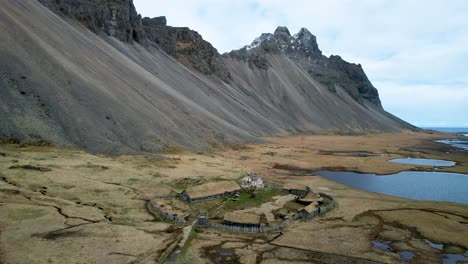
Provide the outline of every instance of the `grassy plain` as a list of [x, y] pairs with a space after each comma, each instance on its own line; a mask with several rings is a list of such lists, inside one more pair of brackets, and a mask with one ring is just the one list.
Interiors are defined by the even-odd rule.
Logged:
[[[75, 149], [48, 146], [0, 145], [0, 263], [155, 263], [170, 254], [170, 249], [182, 239], [182, 230], [173, 224], [159, 220], [146, 211], [145, 203], [153, 194], [166, 194], [211, 180], [238, 179], [243, 173], [253, 171], [268, 181], [277, 183], [294, 182], [308, 185], [315, 191], [328, 193], [337, 199], [337, 207], [325, 216], [307, 221], [298, 221], [290, 225], [281, 236], [235, 234], [206, 229], [197, 230], [184, 248], [184, 263], [215, 263], [216, 259], [226, 263], [282, 263], [286, 262], [305, 263], [313, 260], [317, 263], [401, 263], [400, 255], [373, 247], [371, 240], [390, 241], [394, 250], [411, 250], [417, 254], [412, 263], [440, 263], [442, 253], [464, 253], [468, 248], [468, 206], [461, 204], [411, 200], [358, 190], [330, 181], [318, 176], [297, 174], [281, 168], [294, 168], [304, 170], [334, 169], [387, 174], [409, 169], [428, 170], [433, 168], [390, 163], [389, 159], [400, 157], [417, 157], [453, 160], [458, 163], [455, 167], [443, 169], [450, 172], [468, 173], [468, 154], [432, 141], [450, 136], [445, 134], [402, 133], [360, 136], [343, 136], [327, 135], [266, 138], [271, 144], [236, 146], [201, 154], [180, 151], [176, 154], [164, 154], [164, 160], [141, 156], [127, 156], [113, 157], [94, 155]], [[273, 208], [289, 201], [271, 200], [272, 194], [265, 194], [265, 207]], [[445, 245], [443, 251], [429, 247], [424, 239]], [[373, 153], [365, 156], [351, 155], [356, 151]], [[238, 208], [227, 201], [226, 205], [229, 210]], [[247, 202], [249, 197], [239, 197]]]

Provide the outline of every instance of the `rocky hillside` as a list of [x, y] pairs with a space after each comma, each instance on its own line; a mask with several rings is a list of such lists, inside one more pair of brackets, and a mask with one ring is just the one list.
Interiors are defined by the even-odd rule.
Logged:
[[148, 45], [153, 45], [155, 44], [168, 54], [176, 58], [186, 65], [193, 67], [202, 73], [206, 75], [214, 74], [224, 80], [228, 80], [229, 74], [221, 60], [219, 53], [209, 42], [203, 40], [202, 36], [195, 31], [191, 30], [187, 27], [175, 27], [167, 26], [165, 17], [158, 17], [156, 18], [144, 18], [142, 21], [146, 39], [144, 43]]
[[203, 150], [222, 145], [260, 141], [259, 136], [287, 135], [298, 133], [339, 133], [350, 134], [374, 131], [394, 132], [416, 128], [383, 111], [377, 91], [368, 80], [360, 65], [347, 63], [337, 56], [327, 58], [321, 54], [315, 37], [304, 28], [293, 37], [286, 28], [280, 27], [272, 34], [264, 34], [247, 47], [221, 56], [214, 47], [193, 30], [167, 26], [165, 18], [140, 18], [131, 0], [46, 0], [32, 1], [10, 0], [4, 2], [0, 11], [0, 26], [3, 32], [0, 36], [0, 139], [32, 143], [50, 143], [84, 148], [92, 152], [116, 154], [150, 151], [165, 151], [180, 147], [195, 150]]
[[96, 0], [92, 1], [86, 0], [37, 0], [41, 3], [55, 13], [74, 19], [95, 33], [103, 32], [109, 36], [114, 37], [121, 41], [131, 43], [134, 41], [139, 41], [143, 39], [143, 34], [141, 16], [137, 13], [132, 0]]
[[361, 103], [366, 100], [382, 108], [377, 89], [370, 83], [361, 66], [344, 61], [341, 57], [332, 55], [328, 58], [322, 54], [317, 43], [316, 37], [305, 28], [302, 28], [296, 35], [291, 35], [289, 31], [286, 27], [278, 27], [273, 34], [269, 33], [265, 33], [256, 39], [249, 45], [239, 50], [229, 53], [228, 56], [249, 62], [250, 65], [262, 69], [268, 69], [269, 65], [265, 58], [270, 54], [283, 54], [295, 62], [309, 74], [313, 78], [329, 89], [332, 93], [336, 93], [337, 89], [344, 89], [357, 101]]

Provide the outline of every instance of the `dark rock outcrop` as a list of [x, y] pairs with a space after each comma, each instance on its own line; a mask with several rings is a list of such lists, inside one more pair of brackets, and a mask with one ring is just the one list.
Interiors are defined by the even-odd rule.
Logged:
[[158, 18], [144, 18], [142, 21], [146, 39], [151, 43], [155, 43], [157, 45], [167, 53], [173, 56], [185, 64], [193, 67], [204, 74], [209, 75], [213, 74], [219, 77], [223, 80], [227, 81], [229, 77], [229, 73], [224, 66], [220, 55], [218, 52], [209, 42], [205, 41], [199, 33], [186, 27], [175, 27], [167, 26], [165, 17], [160, 17]]
[[149, 18], [147, 17], [143, 18], [143, 22], [145, 26], [167, 26], [167, 20], [165, 16], [161, 16], [159, 17]]
[[41, 3], [59, 15], [65, 15], [78, 21], [86, 27], [96, 33], [101, 32], [125, 42], [141, 41], [143, 32], [141, 22], [141, 16], [137, 13], [132, 0], [96, 0], [92, 1], [86, 0], [37, 0]]
[[102, 32], [121, 41], [131, 43], [135, 41], [146, 47], [151, 46], [157, 46], [186, 65], [193, 68], [207, 75], [216, 75], [225, 81], [229, 81], [229, 74], [223, 64], [219, 53], [210, 43], [204, 40], [198, 32], [191, 30], [187, 27], [175, 27], [167, 26], [167, 21], [164, 16], [152, 18], [143, 18], [137, 13], [132, 0], [99, 0], [95, 1], [81, 0], [37, 0], [56, 13], [65, 16], [75, 19], [95, 33]]
[[278, 27], [273, 34], [268, 33], [264, 33], [250, 44], [239, 50], [233, 51], [224, 55], [241, 59], [248, 61], [250, 66], [252, 62], [263, 62], [261, 63], [253, 63], [260, 69], [267, 69], [268, 62], [264, 59], [266, 54], [283, 54], [300, 64], [313, 78], [328, 88], [330, 92], [335, 92], [337, 87], [343, 88], [357, 101], [361, 103], [366, 100], [381, 108], [381, 104], [377, 90], [368, 79], [361, 66], [356, 64], [346, 62], [341, 57], [332, 55], [328, 58], [324, 56], [318, 46], [316, 37], [305, 28], [301, 28], [297, 34], [291, 35], [289, 31], [286, 27]]

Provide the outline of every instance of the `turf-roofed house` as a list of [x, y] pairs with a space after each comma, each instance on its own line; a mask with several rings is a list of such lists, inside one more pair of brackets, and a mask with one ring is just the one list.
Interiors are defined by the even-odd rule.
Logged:
[[218, 181], [216, 182], [210, 182], [203, 184], [191, 187], [187, 189], [181, 193], [181, 199], [189, 203], [196, 202], [212, 200], [232, 195], [239, 193], [241, 189], [239, 185], [234, 181]]
[[224, 224], [228, 225], [232, 225], [246, 227], [260, 227], [261, 221], [261, 217], [257, 215], [251, 213], [237, 212], [226, 212], [224, 216]]
[[282, 187], [283, 191], [296, 195], [300, 196], [304, 196], [308, 194], [311, 190], [310, 187], [301, 184], [293, 183], [287, 183]]

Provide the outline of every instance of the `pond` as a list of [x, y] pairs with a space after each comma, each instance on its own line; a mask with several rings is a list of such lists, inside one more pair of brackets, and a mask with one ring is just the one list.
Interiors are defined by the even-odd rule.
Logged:
[[404, 164], [417, 165], [427, 166], [444, 167], [449, 167], [453, 166], [457, 163], [456, 162], [444, 160], [427, 159], [419, 158], [395, 158], [397, 159], [388, 160], [391, 162]]
[[464, 204], [468, 204], [468, 175], [464, 174], [437, 172], [404, 171], [399, 173], [387, 175], [366, 174], [353, 172], [325, 171], [317, 171], [313, 174], [356, 188], [368, 191], [407, 198], [421, 200], [426, 200], [456, 202]]
[[[391, 245], [392, 241], [383, 242], [376, 240], [371, 241], [373, 247], [381, 249], [385, 251], [391, 252], [395, 252], [399, 254], [402, 262], [402, 264], [410, 264], [412, 259], [417, 255], [412, 251], [405, 250], [403, 251], [398, 251], [394, 249]], [[442, 264], [456, 264], [463, 261], [468, 261], [468, 257], [464, 256], [468, 253], [466, 250], [465, 255], [459, 254], [442, 254]], [[429, 246], [442, 252], [444, 245], [442, 244], [437, 244], [430, 241], [426, 239], [425, 241]]]

